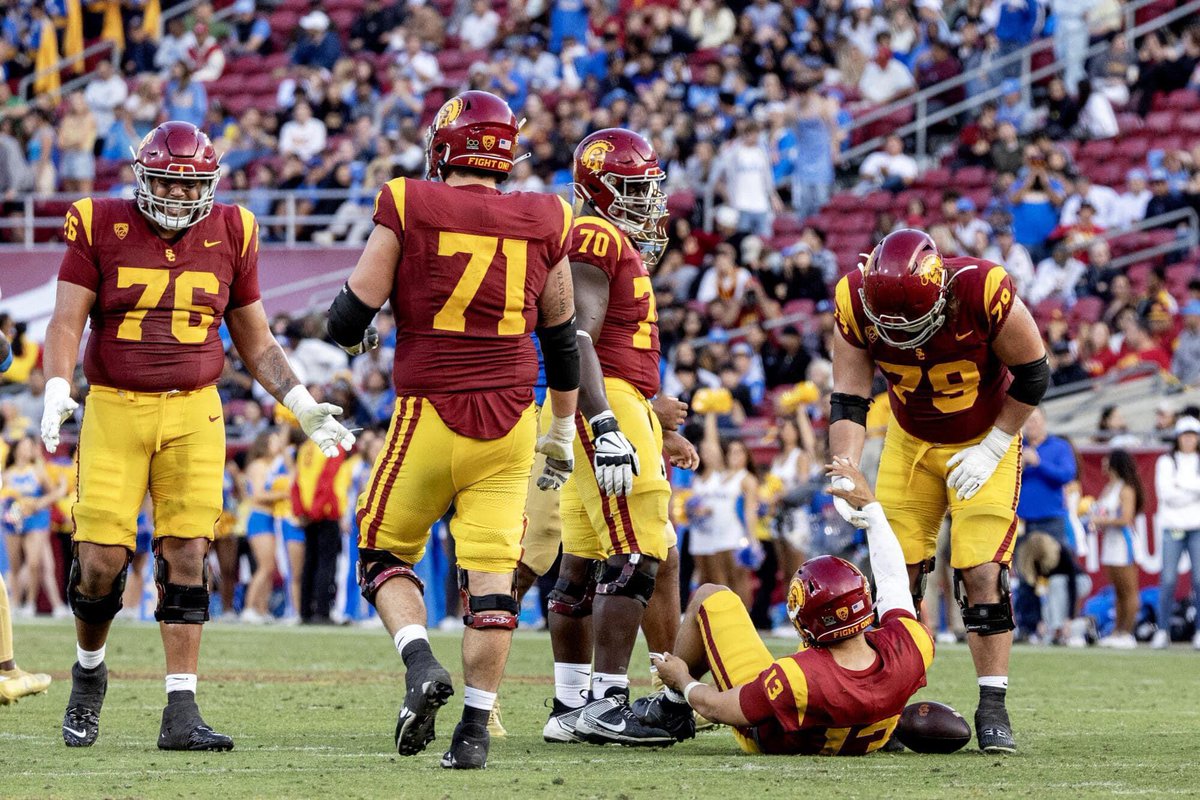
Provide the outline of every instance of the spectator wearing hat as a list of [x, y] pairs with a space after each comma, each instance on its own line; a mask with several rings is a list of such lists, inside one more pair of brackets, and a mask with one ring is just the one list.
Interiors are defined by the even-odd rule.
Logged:
[[1025, 296], [1031, 290], [1035, 276], [1034, 265], [1027, 249], [1015, 241], [1012, 227], [1008, 225], [1001, 225], [994, 230], [993, 242], [983, 253], [983, 259], [1004, 265], [1005, 269], [1012, 278], [1020, 295]]
[[802, 335], [799, 329], [793, 325], [788, 325], [779, 331], [776, 338], [778, 343], [764, 348], [763, 361], [766, 384], [769, 388], [798, 383], [805, 380], [811, 357], [805, 348]]
[[238, 0], [233, 4], [231, 34], [226, 45], [232, 55], [265, 55], [270, 53], [271, 26], [266, 16], [257, 13], [255, 0]]
[[1200, 299], [1191, 299], [1181, 308], [1184, 326], [1177, 339], [1171, 366], [1171, 373], [1182, 383], [1189, 386], [1200, 385]]
[[1008, 78], [1003, 81], [1001, 85], [1002, 96], [997, 109], [997, 120], [1001, 123], [1007, 122], [1013, 125], [1019, 134], [1025, 134], [1029, 132], [1034, 120], [1034, 116], [1031, 107], [1022, 99], [1020, 82], [1014, 78]]
[[[915, 90], [917, 86], [912, 74], [907, 67], [896, 58], [888, 45], [881, 40], [872, 56], [865, 66], [858, 84], [858, 89], [864, 100], [877, 105], [883, 105]], [[887, 34], [880, 34], [879, 38], [883, 40]]]
[[330, 30], [330, 19], [324, 12], [316, 9], [299, 19], [299, 25], [303, 33], [293, 53], [291, 61], [295, 65], [319, 67], [330, 71], [342, 53], [340, 42], [336, 33]]
[[730, 350], [732, 362], [740, 377], [740, 383], [748, 389], [752, 405], [747, 409], [747, 413], [753, 414], [756, 406], [762, 401], [765, 391], [765, 374], [761, 356], [755, 352], [754, 347], [749, 343], [744, 341], [735, 343]]
[[778, 269], [764, 270], [761, 274], [760, 281], [767, 296], [783, 304], [791, 301], [806, 299], [816, 302], [828, 298], [828, 285], [819, 268], [814, 263], [812, 250], [805, 242], [798, 242], [782, 250], [782, 262]]
[[1112, 227], [1125, 227], [1140, 221], [1146, 217], [1146, 209], [1152, 194], [1147, 185], [1147, 172], [1139, 168], [1129, 170], [1126, 176], [1126, 190], [1120, 193], [1117, 200], [1115, 214], [1116, 221]]
[[983, 252], [987, 247], [992, 230], [990, 225], [978, 216], [976, 204], [970, 197], [960, 197], [955, 204], [955, 216], [953, 226], [953, 233], [962, 254], [981, 256]]
[[[1151, 641], [1151, 648], [1166, 648], [1170, 642], [1170, 622], [1174, 609], [1180, 562], [1184, 551], [1188, 552], [1191, 565], [1192, 599], [1194, 608], [1200, 603], [1200, 494], [1200, 421], [1191, 416], [1181, 416], [1175, 424], [1172, 452], [1161, 455], [1156, 462], [1155, 485], [1158, 502], [1157, 523], [1163, 534], [1162, 557], [1157, 615], [1158, 628]], [[1200, 649], [1200, 628], [1192, 639], [1193, 647]]]
[[1054, 249], [1051, 256], [1038, 263], [1033, 284], [1027, 296], [1028, 302], [1034, 305], [1051, 298], [1058, 299], [1068, 305], [1074, 304], [1076, 294], [1076, 287], [1086, 271], [1086, 265], [1071, 256], [1070, 248], [1064, 244], [1058, 244]]
[[[1151, 196], [1147, 202], [1144, 220], [1148, 219], [1184, 208], [1185, 203], [1179, 195], [1171, 190], [1168, 172], [1160, 167], [1150, 171], [1150, 188]], [[1177, 221], [1158, 223], [1155, 227], [1171, 228], [1176, 225]]]
[[1070, 342], [1065, 340], [1060, 340], [1051, 344], [1048, 354], [1051, 370], [1051, 384], [1057, 387], [1080, 383], [1089, 380], [1090, 376], [1080, 364]]

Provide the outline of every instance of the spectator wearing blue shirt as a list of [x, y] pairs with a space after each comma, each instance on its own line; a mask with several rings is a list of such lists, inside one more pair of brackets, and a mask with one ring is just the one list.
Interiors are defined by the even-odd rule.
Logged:
[[1008, 195], [1014, 238], [1028, 249], [1032, 259], [1036, 262], [1045, 258], [1048, 254], [1047, 238], [1058, 224], [1059, 210], [1065, 197], [1065, 188], [1059, 181], [1049, 175], [1044, 154], [1035, 146], [1031, 145], [1026, 148], [1025, 167], [1020, 177], [1013, 185]]
[[171, 78], [164, 90], [164, 111], [168, 119], [185, 121], [200, 127], [204, 122], [207, 113], [208, 101], [206, 90], [202, 84], [192, 80], [192, 70], [186, 61], [178, 61], [171, 68]]
[[304, 33], [300, 39], [292, 56], [292, 64], [318, 67], [331, 70], [341, 54], [341, 44], [336, 33], [330, 30], [330, 21], [328, 16], [320, 10], [315, 10], [300, 19], [299, 24]]
[[256, 13], [255, 0], [237, 0], [233, 5], [233, 18], [230, 37], [226, 45], [233, 55], [267, 55], [270, 51], [271, 26], [266, 17]]
[[[1000, 56], [1005, 56], [1020, 49], [1033, 41], [1041, 19], [1041, 9], [1038, 0], [1002, 0], [999, 16], [995, 32], [1000, 45]], [[1013, 64], [1008, 64], [1001, 69], [1001, 75], [1006, 78], [1019, 76], [1022, 64], [1020, 59], [1015, 59]]]
[[837, 116], [839, 109], [837, 101], [831, 97], [822, 97], [814, 85], [807, 88], [800, 100], [794, 129], [795, 163], [793, 171], [792, 204], [797, 216], [804, 219], [818, 212], [830, 198], [834, 181], [833, 152], [835, 132], [838, 126]]
[[1008, 122], [1013, 125], [1020, 134], [1027, 134], [1033, 121], [1033, 112], [1029, 105], [1021, 99], [1021, 86], [1019, 80], [1010, 78], [1003, 81], [1001, 85], [1002, 96], [997, 109], [996, 118], [998, 123]]
[[549, 51], [556, 54], [561, 51], [564, 38], [568, 36], [574, 37], [578, 41], [585, 41], [588, 30], [588, 13], [587, 4], [582, 0], [555, 0], [550, 15], [550, 34]]
[[1023, 469], [1017, 515], [1025, 524], [1026, 531], [1039, 530], [1052, 535], [1065, 544], [1067, 516], [1063, 488], [1077, 477], [1076, 459], [1070, 444], [1063, 438], [1049, 435], [1044, 414], [1040, 409], [1036, 409], [1024, 426], [1022, 456]]

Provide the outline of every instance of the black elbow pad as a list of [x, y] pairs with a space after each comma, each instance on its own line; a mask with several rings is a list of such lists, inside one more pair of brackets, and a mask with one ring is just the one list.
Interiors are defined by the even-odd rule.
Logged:
[[334, 342], [344, 348], [361, 344], [367, 327], [371, 324], [380, 309], [372, 308], [360, 300], [346, 283], [335, 298], [328, 312], [327, 331]]
[[540, 328], [536, 330], [543, 354], [547, 384], [550, 389], [557, 391], [571, 391], [579, 388], [580, 378], [580, 362], [577, 335], [576, 320], [573, 315], [568, 321], [549, 328]]
[[1009, 367], [1014, 379], [1007, 390], [1008, 395], [1019, 402], [1032, 406], [1039, 405], [1050, 383], [1050, 370], [1047, 356], [1043, 355], [1040, 359], [1025, 364]]
[[872, 399], [840, 392], [833, 392], [830, 397], [830, 425], [842, 419], [846, 419], [865, 427], [868, 412]]

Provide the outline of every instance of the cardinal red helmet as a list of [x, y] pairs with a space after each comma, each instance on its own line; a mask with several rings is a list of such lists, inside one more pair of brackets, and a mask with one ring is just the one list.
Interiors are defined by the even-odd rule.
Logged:
[[919, 347], [930, 339], [944, 322], [948, 280], [942, 258], [932, 238], [923, 231], [902, 228], [886, 236], [871, 253], [863, 269], [863, 283], [860, 293], [865, 315], [875, 327], [880, 339], [887, 344], [898, 348], [909, 349]]
[[[153, 129], [140, 143], [132, 166], [137, 182], [136, 201], [139, 209], [146, 217], [166, 230], [180, 230], [191, 226], [203, 219], [211, 212], [220, 175], [219, 159], [208, 136], [193, 124], [181, 121], [168, 121]], [[156, 180], [175, 181], [181, 179], [197, 182], [200, 189], [199, 198], [194, 200], [159, 197], [154, 194], [152, 182]]]
[[462, 93], [448, 100], [437, 113], [427, 135], [426, 179], [441, 178], [444, 168], [454, 166], [494, 174], [503, 180], [511, 171], [515, 162], [519, 124], [512, 110], [504, 100], [488, 92], [473, 90]]
[[623, 230], [639, 247], [646, 262], [652, 266], [658, 261], [667, 242], [663, 224], [667, 216], [666, 196], [659, 187], [665, 176], [652, 145], [638, 133], [622, 128], [608, 128], [592, 133], [581, 141], [574, 153], [573, 177], [576, 196], [591, 205], [597, 213]]
[[792, 578], [787, 597], [788, 616], [802, 637], [812, 645], [825, 645], [857, 635], [869, 627], [874, 617], [874, 610], [868, 581], [859, 569], [849, 562], [834, 556], [824, 555], [806, 561]]

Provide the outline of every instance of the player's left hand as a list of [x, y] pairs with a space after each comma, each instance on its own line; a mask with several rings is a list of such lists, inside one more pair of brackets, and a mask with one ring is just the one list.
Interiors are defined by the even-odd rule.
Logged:
[[959, 450], [947, 463], [947, 468], [952, 468], [947, 477], [947, 484], [949, 488], [957, 490], [958, 500], [967, 500], [974, 496], [991, 477], [1010, 446], [1014, 436], [994, 427], [979, 444]]
[[536, 484], [540, 491], [559, 491], [573, 472], [574, 462], [574, 453], [573, 446], [575, 433], [573, 417], [554, 417], [548, 432], [537, 440], [534, 451], [547, 457], [542, 475], [538, 477]]
[[664, 451], [672, 465], [683, 469], [694, 470], [699, 466], [699, 455], [693, 444], [674, 430], [664, 432]]
[[594, 452], [594, 469], [599, 487], [606, 496], [627, 496], [633, 492], [633, 476], [640, 474], [640, 463], [634, 446], [618, 428], [616, 418], [609, 410], [598, 415], [590, 421], [593, 436]]
[[665, 685], [676, 691], [681, 691], [692, 679], [688, 666], [682, 659], [668, 652], [660, 654], [652, 654], [652, 663], [657, 669], [657, 674]]
[[284, 399], [284, 403], [297, 419], [306, 435], [313, 441], [327, 458], [335, 458], [341, 448], [349, 452], [356, 440], [354, 434], [334, 418], [344, 412], [341, 407], [328, 403], [318, 403], [305, 387], [298, 385], [292, 389]]
[[356, 356], [368, 351], [376, 349], [380, 343], [380, 339], [377, 330], [374, 326], [369, 326], [365, 329], [362, 341], [354, 345], [348, 347], [339, 345], [349, 356]]
[[853, 507], [858, 510], [875, 501], [875, 497], [864, 474], [859, 469], [849, 458], [838, 456], [833, 458], [833, 463], [825, 466], [827, 474], [832, 478], [843, 478], [844, 480], [834, 482], [831, 488], [831, 494], [846, 501]]

